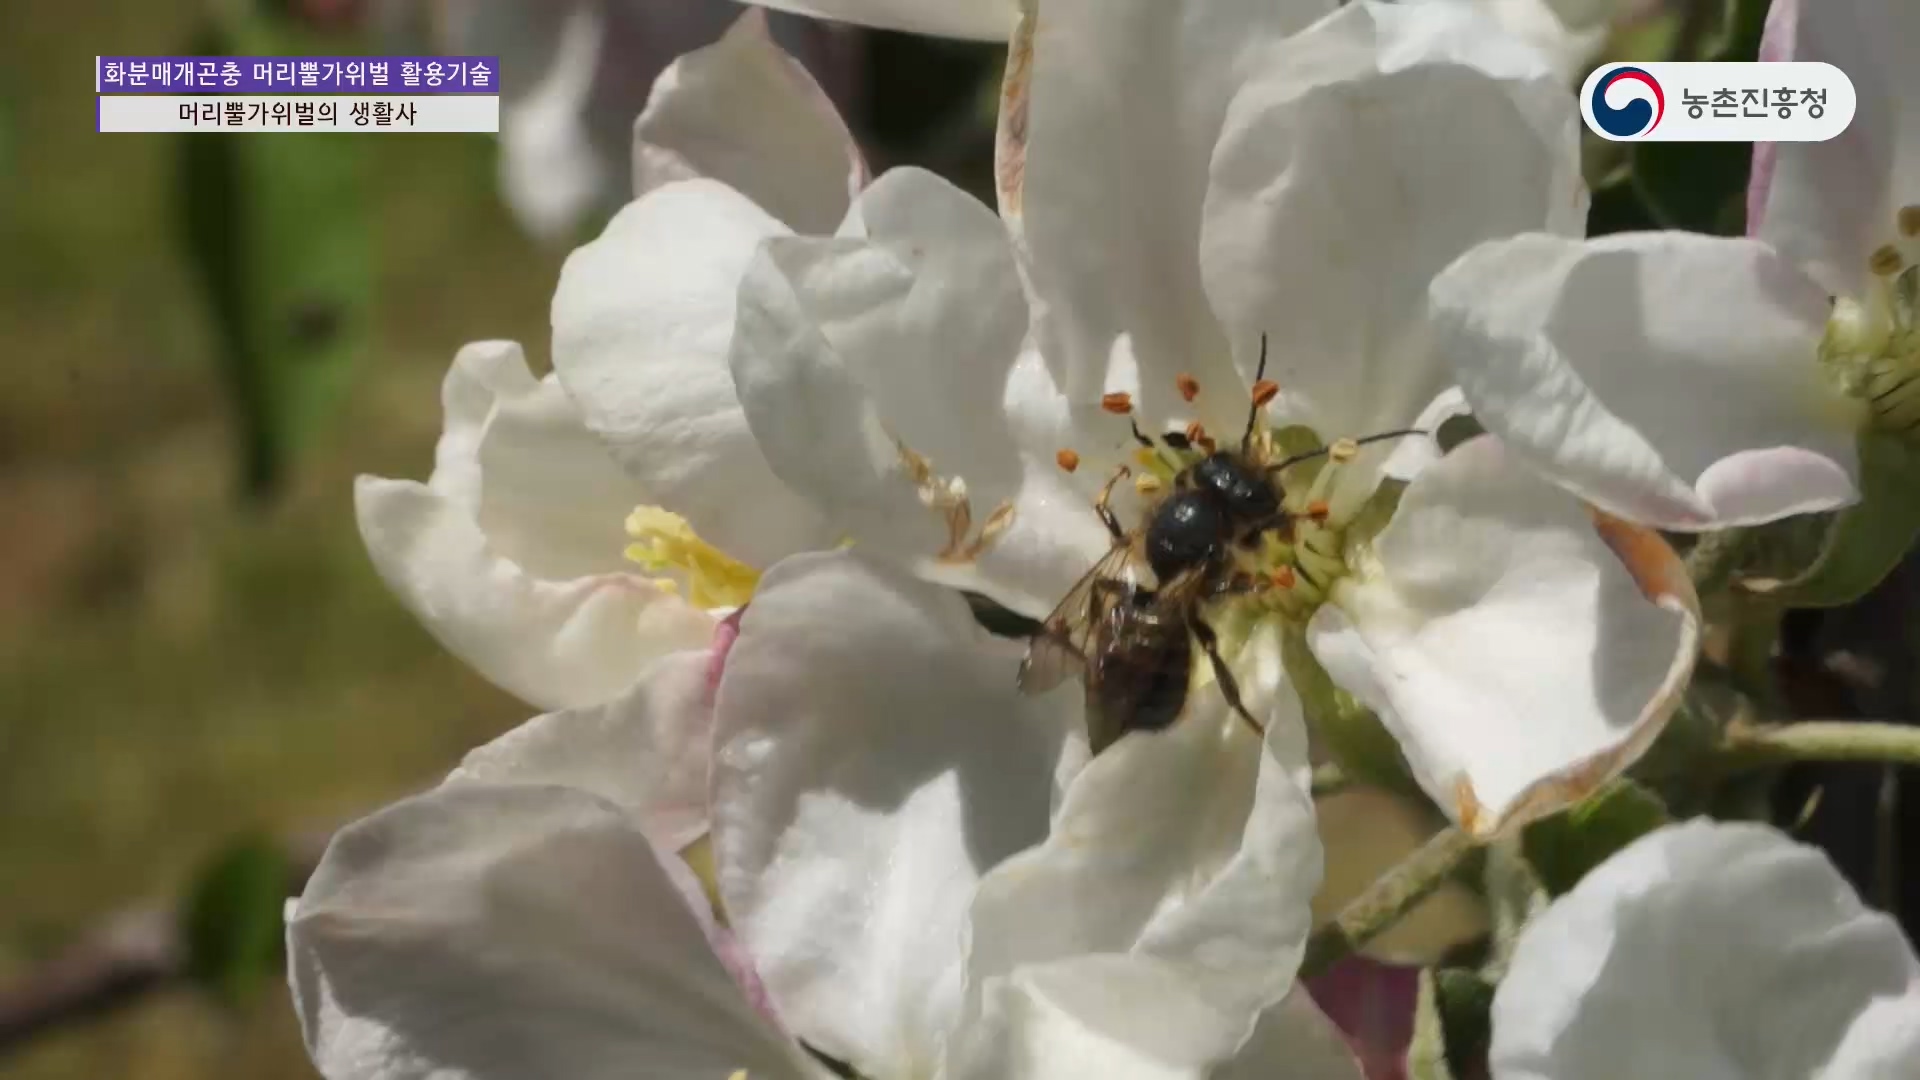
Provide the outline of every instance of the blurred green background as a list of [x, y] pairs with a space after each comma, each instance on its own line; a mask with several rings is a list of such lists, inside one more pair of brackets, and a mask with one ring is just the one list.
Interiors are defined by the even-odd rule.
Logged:
[[[276, 503], [239, 502], [232, 412], [216, 374], [217, 332], [179, 236], [176, 139], [163, 135], [99, 135], [86, 125], [94, 54], [186, 51], [201, 11], [196, 5], [125, 0], [9, 3], [0, 35], [0, 563], [0, 986], [115, 909], [178, 893], [236, 834], [324, 828], [435, 779], [467, 749], [530, 714], [444, 654], [386, 594], [361, 553], [351, 509], [351, 477], [361, 472], [424, 477], [439, 428], [438, 384], [457, 345], [485, 337], [519, 338], [545, 364], [547, 303], [562, 254], [537, 248], [516, 229], [496, 194], [492, 138], [458, 135], [363, 138], [373, 252], [371, 337], [346, 396], [314, 436]], [[284, 994], [272, 987], [234, 1010], [184, 988], [160, 991], [117, 1013], [63, 1029], [0, 1056], [4, 1080], [312, 1078]]]

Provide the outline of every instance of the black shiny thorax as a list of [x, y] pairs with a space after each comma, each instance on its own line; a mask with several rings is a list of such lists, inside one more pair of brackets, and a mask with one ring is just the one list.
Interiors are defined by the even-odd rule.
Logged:
[[1231, 545], [1249, 533], [1272, 527], [1280, 516], [1280, 497], [1263, 470], [1239, 455], [1222, 451], [1210, 455], [1176, 476], [1174, 492], [1154, 507], [1146, 526], [1144, 541], [1147, 560], [1157, 578], [1163, 582], [1193, 568], [1217, 566], [1227, 558]]

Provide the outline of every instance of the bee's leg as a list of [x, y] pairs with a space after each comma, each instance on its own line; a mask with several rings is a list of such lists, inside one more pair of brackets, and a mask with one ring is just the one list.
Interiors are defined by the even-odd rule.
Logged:
[[1127, 535], [1110, 506], [1111, 495], [1118, 482], [1131, 474], [1131, 469], [1123, 464], [1117, 467], [1111, 477], [1105, 482], [1094, 503], [1094, 508], [1116, 543], [1123, 543], [1127, 541]]
[[1255, 733], [1264, 737], [1265, 727], [1250, 714], [1241, 698], [1237, 682], [1219, 651], [1217, 636], [1212, 628], [1196, 613], [1190, 613], [1188, 617], [1189, 626], [1207, 656], [1223, 695], [1230, 707], [1252, 728]]

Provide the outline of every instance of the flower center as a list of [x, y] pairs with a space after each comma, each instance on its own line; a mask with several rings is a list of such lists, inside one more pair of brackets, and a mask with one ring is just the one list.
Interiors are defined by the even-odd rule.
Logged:
[[1889, 431], [1910, 432], [1920, 425], [1920, 205], [1903, 207], [1896, 216], [1897, 238], [1876, 250], [1868, 260], [1873, 276], [1864, 297], [1836, 299], [1821, 348], [1821, 358], [1833, 373], [1842, 392], [1869, 405], [1873, 423]]
[[[1347, 528], [1354, 514], [1334, 512], [1334, 484], [1343, 467], [1358, 452], [1358, 443], [1345, 437], [1323, 446], [1317, 433], [1300, 425], [1276, 431], [1268, 427], [1262, 409], [1278, 392], [1277, 386], [1262, 378], [1251, 391], [1253, 409], [1242, 456], [1245, 470], [1274, 486], [1283, 516], [1262, 524], [1258, 536], [1236, 535], [1229, 573], [1239, 585], [1210, 606], [1231, 628], [1272, 613], [1302, 624], [1324, 602], [1333, 584], [1347, 573]], [[1144, 506], [1135, 532], [1145, 529], [1174, 491], [1196, 485], [1195, 468], [1220, 449], [1215, 439], [1198, 423], [1151, 437], [1134, 420], [1131, 395], [1111, 392], [1100, 403], [1107, 412], [1128, 417], [1137, 446], [1131, 460], [1134, 487]], [[1176, 382], [1183, 398], [1192, 401], [1200, 389], [1190, 375], [1181, 374]], [[1056, 460], [1067, 472], [1078, 468], [1079, 454], [1063, 449]]]
[[691, 604], [706, 609], [741, 607], [749, 600], [760, 576], [757, 570], [735, 559], [701, 539], [684, 517], [656, 506], [640, 506], [626, 519], [626, 530], [634, 542], [625, 549], [625, 556], [648, 571], [674, 575], [657, 579], [658, 586], [672, 592], [683, 581]]

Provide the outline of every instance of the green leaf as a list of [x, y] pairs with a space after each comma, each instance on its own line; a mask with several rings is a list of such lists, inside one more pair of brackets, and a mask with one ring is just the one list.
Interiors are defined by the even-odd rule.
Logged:
[[274, 978], [281, 965], [284, 907], [291, 877], [288, 859], [276, 844], [267, 839], [251, 837], [234, 842], [209, 861], [195, 880], [182, 915], [182, 935], [187, 945], [189, 975], [229, 1005], [240, 1005], [250, 1000]]
[[[236, 412], [245, 491], [263, 497], [275, 492], [293, 456], [315, 434], [349, 385], [352, 363], [363, 350], [370, 321], [371, 291], [370, 237], [363, 143], [352, 134], [196, 133], [179, 136], [179, 209], [188, 256], [200, 277], [215, 325], [220, 367]], [[276, 25], [237, 17], [208, 27], [192, 51], [199, 54], [290, 55], [302, 51], [299, 41]]]
[[1659, 228], [1660, 223], [1633, 181], [1632, 171], [1625, 167], [1616, 170], [1593, 188], [1588, 217], [1588, 235], [1594, 237], [1623, 232], [1646, 231]]
[[1633, 183], [1646, 208], [1661, 227], [1730, 236], [1742, 235], [1745, 230], [1745, 195], [1750, 170], [1751, 144], [1720, 142], [1651, 142], [1635, 144], [1632, 156]]
[[1491, 1026], [1490, 1014], [1495, 988], [1494, 984], [1473, 971], [1456, 968], [1430, 968], [1422, 971], [1416, 1010], [1414, 1035], [1408, 1051], [1408, 1075], [1415, 1080], [1448, 1080], [1484, 1074]]
[[1572, 889], [1587, 872], [1633, 841], [1667, 822], [1668, 813], [1658, 796], [1634, 781], [1621, 779], [1563, 813], [1539, 821], [1525, 828], [1522, 841], [1526, 857], [1550, 895], [1559, 896]]
[[1491, 923], [1491, 945], [1482, 968], [1493, 978], [1504, 973], [1517, 939], [1527, 923], [1544, 910], [1551, 900], [1534, 867], [1530, 864], [1520, 839], [1504, 837], [1485, 847], [1481, 873], [1481, 888], [1487, 904]]
[[1859, 439], [1861, 501], [1837, 513], [1815, 562], [1795, 578], [1757, 578], [1741, 581], [1741, 587], [1783, 607], [1833, 607], [1857, 601], [1885, 578], [1914, 545], [1920, 526], [1920, 448], [1894, 433], [1868, 429]]
[[1729, 0], [1724, 27], [1719, 40], [1705, 59], [1716, 62], [1751, 62], [1756, 61], [1771, 0]]

